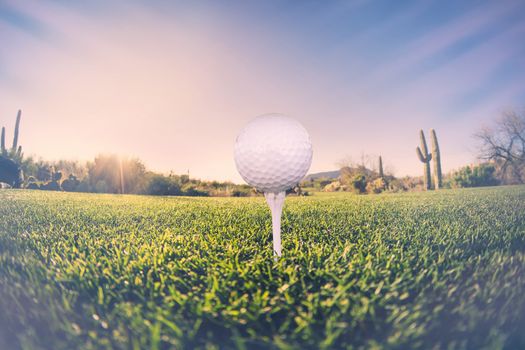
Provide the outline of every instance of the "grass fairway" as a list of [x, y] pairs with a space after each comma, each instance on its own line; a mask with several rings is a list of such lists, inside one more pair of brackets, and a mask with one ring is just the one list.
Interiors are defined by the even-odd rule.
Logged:
[[525, 186], [395, 195], [356, 196], [339, 194], [287, 199], [283, 219], [283, 258], [276, 262], [272, 259], [270, 213], [262, 198], [169, 198], [0, 190], [0, 349], [34, 348], [57, 349], [93, 349], [274, 348], [470, 348], [524, 348], [525, 337]]

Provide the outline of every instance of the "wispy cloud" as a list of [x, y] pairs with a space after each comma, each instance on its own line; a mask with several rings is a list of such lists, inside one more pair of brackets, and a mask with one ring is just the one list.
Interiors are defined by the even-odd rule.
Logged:
[[[397, 55], [393, 57], [388, 58], [381, 67], [377, 67], [369, 78], [371, 82], [380, 81], [397, 80], [404, 75], [410, 75], [413, 70], [427, 61], [434, 59], [446, 50], [459, 43], [482, 32], [487, 31], [487, 28], [495, 25], [501, 27], [499, 21], [503, 20], [517, 10], [518, 6], [517, 3], [503, 2], [497, 4], [492, 2], [467, 11], [458, 18], [453, 19], [449, 22], [445, 22], [427, 33], [425, 33], [406, 43], [402, 42]], [[444, 58], [444, 64], [449, 63]]]

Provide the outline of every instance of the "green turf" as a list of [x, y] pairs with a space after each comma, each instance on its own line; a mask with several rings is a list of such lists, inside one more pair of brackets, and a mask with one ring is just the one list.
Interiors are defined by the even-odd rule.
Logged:
[[276, 262], [272, 257], [270, 214], [262, 198], [176, 198], [58, 193], [38, 191], [0, 191], [0, 349], [84, 349], [283, 348], [470, 348], [524, 348], [525, 339], [525, 186], [409, 194], [360, 196], [341, 194], [287, 198], [283, 218], [283, 258]]

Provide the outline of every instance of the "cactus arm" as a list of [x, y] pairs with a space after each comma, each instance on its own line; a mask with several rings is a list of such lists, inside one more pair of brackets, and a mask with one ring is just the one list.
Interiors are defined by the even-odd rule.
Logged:
[[17, 117], [15, 127], [13, 142], [12, 151], [14, 153], [16, 152], [18, 145], [19, 128], [20, 124], [21, 116], [21, 110], [19, 110], [17, 114]]
[[418, 147], [417, 146], [416, 151], [418, 156], [421, 162], [425, 163], [430, 161], [431, 159], [432, 161], [432, 154], [428, 154], [425, 156], [423, 156], [423, 154], [420, 148]]
[[416, 150], [416, 152], [420, 161], [424, 163], [426, 162], [426, 160], [421, 151], [420, 147], [417, 147]]

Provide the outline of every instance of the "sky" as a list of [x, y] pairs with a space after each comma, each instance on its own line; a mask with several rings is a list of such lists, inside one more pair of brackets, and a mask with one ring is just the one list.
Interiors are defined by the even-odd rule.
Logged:
[[423, 170], [414, 150], [419, 144], [418, 130], [434, 128], [439, 137], [443, 170], [447, 172], [476, 161], [476, 143], [471, 134], [507, 110], [525, 107], [525, 1], [383, 1], [361, 0], [339, 1], [69, 1], [29, 1], [0, 0], [0, 125], [5, 125], [10, 143], [17, 110], [22, 109], [21, 140], [25, 153], [49, 160], [65, 159], [88, 160], [103, 152], [140, 158], [150, 169], [161, 172], [190, 173], [191, 177], [242, 182], [233, 162], [233, 146], [237, 133], [250, 119], [265, 113], [283, 113], [299, 120], [310, 133], [314, 150], [311, 172], [335, 170], [343, 160], [361, 161], [362, 155], [382, 156], [384, 163], [396, 176], [419, 175]]

